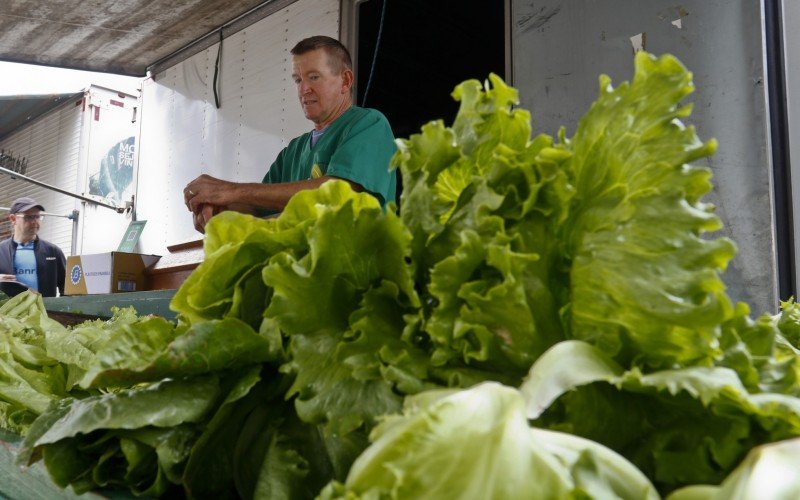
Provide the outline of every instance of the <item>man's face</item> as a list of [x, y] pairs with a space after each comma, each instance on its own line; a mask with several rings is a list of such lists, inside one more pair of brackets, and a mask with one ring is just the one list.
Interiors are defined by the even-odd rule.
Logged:
[[24, 212], [9, 215], [14, 231], [14, 240], [22, 242], [27, 242], [34, 239], [39, 232], [41, 220], [40, 209], [36, 208], [32, 208]]
[[338, 75], [333, 72], [328, 62], [328, 55], [324, 49], [318, 49], [302, 54], [293, 56], [292, 77], [296, 85], [300, 102], [305, 116], [314, 123], [316, 128], [320, 129], [325, 127], [339, 116], [349, 107], [351, 102], [350, 91], [353, 81], [353, 72], [348, 69], [343, 70]]

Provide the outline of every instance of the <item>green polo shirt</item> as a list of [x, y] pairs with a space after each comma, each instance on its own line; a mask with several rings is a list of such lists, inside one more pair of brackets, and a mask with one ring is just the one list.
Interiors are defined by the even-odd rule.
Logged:
[[396, 150], [394, 139], [388, 120], [377, 110], [352, 106], [327, 127], [315, 145], [311, 148], [311, 131], [294, 139], [280, 153], [263, 179], [262, 183], [275, 183], [292, 182], [316, 178], [326, 175], [346, 179], [358, 184], [375, 197], [385, 206], [387, 202], [396, 200], [396, 172], [389, 170], [390, 161]]

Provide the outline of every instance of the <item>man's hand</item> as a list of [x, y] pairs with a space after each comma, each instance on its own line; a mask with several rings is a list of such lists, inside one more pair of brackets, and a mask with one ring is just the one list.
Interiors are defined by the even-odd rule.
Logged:
[[201, 213], [204, 205], [210, 205], [214, 207], [211, 211], [212, 215], [224, 210], [233, 210], [244, 213], [255, 213], [255, 208], [262, 208], [270, 210], [282, 211], [293, 195], [302, 190], [317, 188], [325, 182], [335, 179], [343, 180], [349, 183], [354, 190], [358, 192], [364, 190], [362, 186], [350, 180], [328, 176], [324, 176], [314, 179], [293, 182], [269, 184], [259, 183], [238, 183], [226, 181], [204, 174], [187, 184], [183, 191], [185, 204], [192, 213], [195, 227], [198, 231], [203, 232], [205, 223], [210, 217], [202, 217]]
[[0, 274], [0, 282], [15, 281], [16, 281], [16, 277], [15, 275], [5, 274]]
[[223, 207], [218, 207], [211, 204], [202, 204], [198, 206], [198, 210], [193, 213], [193, 221], [195, 229], [199, 232], [205, 234], [205, 226], [212, 217], [226, 209]]
[[196, 214], [200, 211], [200, 205], [209, 204], [218, 207], [225, 207], [239, 201], [237, 193], [237, 183], [226, 181], [204, 174], [187, 184], [183, 191], [184, 201], [188, 209]]

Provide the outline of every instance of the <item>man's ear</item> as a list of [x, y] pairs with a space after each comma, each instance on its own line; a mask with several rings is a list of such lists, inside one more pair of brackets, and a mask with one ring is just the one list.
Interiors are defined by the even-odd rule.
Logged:
[[354, 72], [350, 69], [345, 69], [341, 72], [342, 80], [343, 80], [342, 87], [342, 93], [349, 93], [353, 87], [354, 79]]

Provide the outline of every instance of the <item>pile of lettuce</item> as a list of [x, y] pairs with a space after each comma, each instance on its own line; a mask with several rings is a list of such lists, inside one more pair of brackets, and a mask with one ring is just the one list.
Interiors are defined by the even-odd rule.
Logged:
[[[785, 464], [800, 461], [799, 369], [800, 307], [788, 301], [780, 314], [751, 319], [747, 305], [731, 303], [720, 276], [736, 251], [733, 242], [710, 235], [722, 225], [702, 198], [711, 188], [709, 170], [691, 165], [714, 152], [717, 143], [699, 141], [694, 129], [683, 124], [692, 107], [680, 103], [693, 89], [690, 73], [673, 57], [638, 53], [633, 81], [615, 87], [601, 75], [600, 94], [571, 138], [532, 134], [530, 113], [516, 106], [518, 93], [493, 74], [485, 85], [467, 80], [453, 92], [461, 107], [452, 126], [434, 120], [400, 145], [394, 163], [403, 175], [401, 212], [383, 211], [375, 199], [336, 180], [294, 196], [279, 218], [265, 220], [225, 211], [207, 225], [204, 261], [177, 292], [170, 306], [180, 315], [177, 323], [120, 310], [111, 321], [89, 323], [70, 329], [52, 323], [32, 295], [20, 295], [0, 308], [0, 425], [26, 436], [17, 459], [24, 465], [43, 459], [56, 484], [80, 492], [98, 488], [126, 488], [135, 494], [262, 498], [446, 498], [572, 497], [653, 498], [672, 493], [675, 498], [723, 498], [735, 491], [751, 492], [760, 454], [742, 462], [753, 447], [774, 441]], [[799, 488], [789, 480], [782, 491]]]

